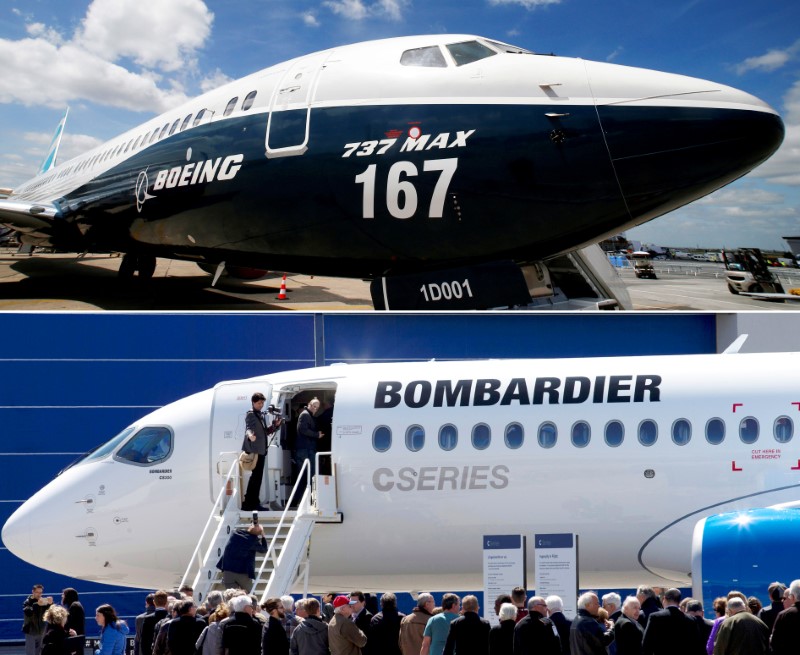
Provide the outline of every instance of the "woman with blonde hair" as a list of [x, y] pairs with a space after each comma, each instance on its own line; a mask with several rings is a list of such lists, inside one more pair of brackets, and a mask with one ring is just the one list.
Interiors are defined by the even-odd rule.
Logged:
[[51, 605], [44, 615], [44, 620], [47, 622], [49, 627], [43, 638], [41, 655], [68, 655], [69, 651], [67, 641], [70, 635], [66, 628], [68, 613], [66, 609], [59, 605]]

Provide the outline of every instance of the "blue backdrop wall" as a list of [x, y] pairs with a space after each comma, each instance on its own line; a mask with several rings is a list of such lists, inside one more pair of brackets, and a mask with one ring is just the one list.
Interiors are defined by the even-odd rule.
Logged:
[[[468, 358], [604, 356], [634, 354], [687, 354], [716, 352], [716, 317], [712, 315], [555, 314], [543, 313], [467, 314], [209, 314], [115, 314], [0, 314], [0, 525], [27, 498], [53, 478], [63, 467], [153, 409], [224, 380], [331, 363]], [[144, 592], [76, 581], [27, 565], [0, 546], [0, 642], [21, 640], [22, 603], [34, 582], [45, 584], [45, 594], [59, 596], [61, 589], [70, 585], [78, 590], [90, 617], [95, 606], [108, 601], [126, 618], [142, 612]]]

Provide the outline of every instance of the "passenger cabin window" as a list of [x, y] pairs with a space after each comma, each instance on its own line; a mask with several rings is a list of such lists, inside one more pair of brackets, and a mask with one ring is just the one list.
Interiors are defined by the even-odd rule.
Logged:
[[505, 430], [505, 443], [508, 448], [515, 449], [519, 448], [523, 445], [524, 439], [524, 428], [518, 423], [510, 423]]
[[540, 425], [538, 429], [537, 439], [540, 446], [544, 448], [551, 448], [557, 443], [557, 429], [554, 423], [546, 422]]
[[372, 441], [374, 449], [379, 452], [385, 452], [391, 447], [392, 435], [391, 430], [386, 426], [379, 426], [373, 431]]
[[254, 90], [249, 93], [245, 98], [242, 105], [242, 111], [246, 111], [251, 108], [258, 92]]
[[228, 103], [223, 113], [223, 116], [227, 116], [231, 114], [235, 107], [239, 97], [233, 97]]
[[619, 420], [613, 420], [606, 423], [604, 437], [606, 444], [612, 447], [617, 447], [623, 442], [624, 436], [624, 426]]
[[691, 425], [689, 421], [685, 419], [677, 419], [672, 426], [672, 439], [675, 444], [681, 446], [688, 444], [691, 438]]
[[436, 46], [425, 47], [407, 50], [401, 54], [400, 64], [404, 66], [431, 67], [447, 67], [447, 63], [439, 47]]
[[425, 431], [420, 425], [411, 425], [406, 431], [405, 439], [407, 448], [413, 452], [421, 450], [424, 445], [425, 437]]
[[115, 455], [115, 459], [119, 461], [125, 461], [137, 464], [149, 465], [166, 460], [172, 450], [172, 431], [165, 427], [145, 427], [138, 431]]
[[752, 444], [758, 439], [759, 433], [759, 425], [757, 420], [753, 417], [746, 417], [740, 422], [739, 431], [741, 441], [746, 444]]
[[498, 54], [496, 51], [477, 41], [469, 41], [448, 45], [446, 46], [457, 66], [465, 65]]
[[159, 133], [159, 129], [155, 129], [150, 139], [149, 143], [152, 144], [157, 138]]
[[198, 126], [207, 111], [206, 109], [201, 109], [196, 115], [192, 125], [194, 127]]
[[192, 117], [192, 114], [188, 114], [184, 119], [181, 125], [180, 130], [180, 131], [184, 131], [187, 127]]
[[589, 424], [584, 421], [579, 421], [572, 425], [571, 436], [572, 444], [576, 447], [583, 448], [589, 444], [591, 436], [591, 432]]
[[449, 451], [453, 450], [457, 444], [458, 435], [457, 428], [451, 424], [447, 424], [440, 427], [438, 438], [439, 445], [442, 450]]
[[725, 439], [725, 423], [719, 418], [711, 418], [706, 424], [705, 432], [706, 440], [713, 445], [719, 445]]
[[180, 119], [176, 119], [172, 125], [171, 130], [170, 128], [169, 134], [170, 136], [174, 134], [176, 131], [180, 122]]
[[484, 450], [491, 444], [491, 430], [488, 425], [482, 423], [473, 426], [471, 438], [473, 447], [479, 450]]
[[782, 416], [775, 419], [774, 430], [774, 436], [776, 441], [780, 443], [787, 443], [793, 438], [793, 421], [788, 417]]
[[168, 123], [163, 126], [163, 127], [160, 132], [158, 138], [159, 140], [163, 138], [165, 136], [167, 131], [169, 127], [169, 123]]
[[141, 136], [137, 137], [136, 141], [135, 141], [133, 146], [134, 150], [138, 148], [139, 146], [140, 141], [142, 140], [142, 136], [140, 135]]
[[647, 419], [641, 422], [638, 427], [638, 439], [641, 444], [645, 446], [651, 446], [656, 443], [658, 434], [657, 424], [653, 420]]

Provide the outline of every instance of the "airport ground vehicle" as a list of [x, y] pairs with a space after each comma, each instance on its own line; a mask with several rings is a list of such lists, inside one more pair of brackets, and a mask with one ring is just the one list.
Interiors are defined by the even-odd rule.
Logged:
[[756, 248], [741, 248], [734, 251], [723, 251], [726, 272], [725, 276], [729, 291], [735, 295], [742, 293], [784, 293], [783, 287], [770, 271], [760, 250]]
[[641, 251], [636, 251], [631, 254], [631, 261], [636, 278], [642, 278], [657, 279], [656, 275], [649, 252]]

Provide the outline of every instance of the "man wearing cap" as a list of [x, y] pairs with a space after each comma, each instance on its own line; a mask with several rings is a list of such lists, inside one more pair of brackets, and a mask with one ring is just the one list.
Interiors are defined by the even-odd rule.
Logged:
[[328, 639], [331, 655], [361, 655], [361, 648], [367, 644], [367, 637], [353, 622], [350, 617], [353, 611], [352, 606], [358, 601], [352, 601], [348, 596], [340, 595], [333, 600], [334, 614], [328, 625]]
[[281, 598], [268, 598], [262, 607], [268, 616], [268, 621], [263, 630], [262, 639], [262, 651], [263, 655], [289, 655], [289, 639], [283, 623], [285, 616], [285, 610], [283, 602]]

